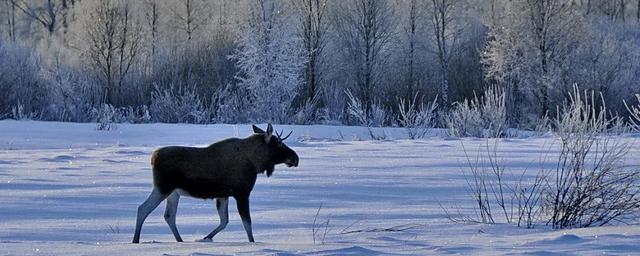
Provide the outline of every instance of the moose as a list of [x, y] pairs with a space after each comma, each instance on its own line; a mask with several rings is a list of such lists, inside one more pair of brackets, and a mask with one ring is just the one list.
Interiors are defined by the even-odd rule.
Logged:
[[178, 203], [180, 196], [188, 196], [203, 199], [216, 199], [216, 206], [220, 221], [219, 225], [201, 241], [209, 241], [228, 225], [228, 197], [235, 197], [237, 208], [249, 241], [254, 242], [252, 231], [249, 203], [249, 196], [255, 184], [258, 174], [266, 172], [267, 178], [273, 174], [275, 166], [283, 163], [289, 167], [297, 167], [299, 160], [297, 153], [283, 143], [291, 134], [284, 137], [278, 131], [274, 136], [272, 124], [268, 124], [266, 132], [253, 125], [254, 134], [244, 139], [236, 138], [229, 138], [212, 144], [205, 148], [173, 146], [166, 147], [155, 150], [152, 154], [151, 160], [153, 176], [153, 190], [145, 201], [138, 207], [136, 225], [133, 243], [139, 243], [141, 230], [143, 223], [147, 217], [159, 204], [166, 199], [166, 208], [164, 214], [164, 218], [178, 243], [183, 241], [175, 225]]

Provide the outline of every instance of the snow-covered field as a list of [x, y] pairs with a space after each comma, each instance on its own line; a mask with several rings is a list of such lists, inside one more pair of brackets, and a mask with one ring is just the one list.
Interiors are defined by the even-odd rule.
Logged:
[[[294, 168], [278, 167], [271, 178], [260, 176], [251, 197], [251, 210], [257, 244], [248, 243], [235, 207], [230, 207], [230, 225], [210, 243], [193, 242], [212, 230], [219, 223], [213, 201], [197, 200], [183, 197], [178, 210], [177, 225], [186, 243], [176, 243], [162, 216], [163, 204], [148, 218], [142, 230], [142, 244], [131, 244], [137, 206], [145, 199], [151, 189], [150, 153], [155, 148], [167, 145], [203, 146], [220, 139], [232, 136], [244, 137], [250, 133], [250, 125], [215, 125], [121, 124], [116, 131], [95, 131], [95, 124], [83, 124], [44, 122], [0, 121], [0, 254], [17, 255], [225, 255], [246, 254], [269, 255], [421, 255], [450, 254], [473, 255], [520, 254], [541, 255], [640, 254], [640, 225], [618, 226], [556, 231], [543, 226], [531, 230], [504, 224], [494, 225], [450, 222], [440, 205], [467, 208], [473, 204], [466, 193], [466, 183], [461, 169], [467, 164], [463, 147], [472, 156], [486, 143], [480, 139], [455, 140], [437, 136], [415, 141], [403, 140], [403, 129], [384, 129], [392, 141], [360, 141], [368, 136], [365, 128], [328, 126], [275, 126], [277, 130], [294, 131], [288, 144], [300, 155], [300, 167]], [[536, 169], [542, 156], [552, 148], [554, 138], [502, 139], [499, 152], [508, 166], [517, 170]], [[640, 149], [635, 148], [629, 153], [627, 165], [640, 165]], [[312, 233], [314, 218], [322, 205], [316, 221], [317, 233], [315, 244]], [[408, 227], [402, 231], [382, 231], [393, 227]]]

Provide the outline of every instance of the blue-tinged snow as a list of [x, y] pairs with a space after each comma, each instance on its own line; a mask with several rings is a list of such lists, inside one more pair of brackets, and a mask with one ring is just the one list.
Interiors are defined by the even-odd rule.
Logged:
[[[278, 130], [293, 131], [289, 144], [300, 155], [300, 167], [294, 168], [278, 167], [271, 178], [261, 175], [252, 194], [251, 205], [256, 244], [248, 243], [236, 209], [230, 207], [230, 225], [210, 243], [192, 242], [211, 232], [218, 220], [213, 201], [197, 200], [183, 197], [178, 210], [177, 225], [186, 243], [176, 243], [162, 217], [164, 203], [148, 218], [142, 231], [142, 244], [131, 244], [137, 206], [145, 199], [151, 189], [150, 153], [155, 148], [167, 145], [203, 146], [229, 136], [248, 136], [250, 125], [119, 124], [116, 131], [95, 131], [95, 124], [0, 121], [0, 255], [224, 255], [246, 254], [269, 255], [423, 255], [446, 254], [473, 255], [543, 255], [554, 254], [569, 255], [632, 254], [640, 252], [640, 225], [624, 225], [556, 231], [543, 226], [531, 230], [503, 224], [452, 223], [440, 207], [458, 206], [464, 214], [473, 214], [462, 170], [467, 164], [463, 146], [472, 157], [487, 143], [482, 139], [450, 139], [440, 136], [444, 131], [434, 129], [425, 140], [405, 140], [404, 130], [399, 128], [377, 129], [373, 132], [388, 134], [389, 141], [369, 141], [367, 128], [338, 126], [274, 126]], [[509, 167], [517, 171], [539, 168], [541, 156], [553, 151], [554, 137], [549, 136], [542, 138], [506, 139], [501, 142], [499, 153]], [[627, 165], [640, 165], [639, 151], [634, 147], [627, 158]], [[403, 226], [410, 226], [407, 230], [396, 232], [359, 232]], [[312, 234], [314, 216], [322, 203], [316, 226], [319, 230], [314, 244]]]

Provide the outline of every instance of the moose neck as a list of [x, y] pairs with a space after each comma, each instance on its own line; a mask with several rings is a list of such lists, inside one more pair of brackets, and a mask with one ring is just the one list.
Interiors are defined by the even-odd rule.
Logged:
[[247, 156], [252, 163], [255, 167], [257, 173], [261, 173], [267, 171], [267, 174], [270, 176], [274, 168], [274, 164], [270, 161], [268, 149], [264, 140], [264, 136], [255, 134], [245, 139], [247, 143]]

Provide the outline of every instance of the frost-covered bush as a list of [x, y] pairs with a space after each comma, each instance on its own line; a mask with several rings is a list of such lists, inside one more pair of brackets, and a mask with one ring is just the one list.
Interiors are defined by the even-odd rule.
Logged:
[[386, 135], [384, 134], [380, 136], [374, 134], [371, 128], [374, 125], [379, 126], [383, 125], [386, 120], [388, 116], [387, 111], [382, 108], [376, 104], [372, 104], [372, 113], [368, 115], [361, 101], [350, 92], [350, 90], [346, 90], [345, 93], [349, 99], [347, 103], [347, 112], [351, 117], [355, 119], [358, 124], [367, 127], [370, 135], [372, 139], [379, 140], [386, 139]]
[[498, 137], [503, 136], [506, 128], [506, 113], [505, 94], [504, 90], [496, 86], [492, 86], [485, 90], [481, 98], [475, 97], [471, 100], [467, 99], [461, 102], [454, 103], [454, 107], [444, 119], [449, 130], [450, 135], [460, 137]]
[[13, 107], [11, 111], [11, 113], [12, 119], [17, 120], [34, 120], [38, 119], [38, 115], [34, 112], [30, 112], [30, 113], [25, 112], [24, 106], [20, 103], [18, 103], [18, 105]]
[[152, 120], [150, 115], [149, 108], [145, 105], [138, 107], [131, 107], [133, 106], [117, 108], [116, 111], [115, 119], [117, 123], [126, 123], [124, 122], [133, 123], [147, 123]]
[[345, 93], [335, 84], [331, 84], [331, 86], [324, 87], [320, 95], [324, 107], [319, 110], [319, 116], [322, 121], [327, 124], [341, 124], [345, 119], [344, 112], [346, 100], [345, 99]]
[[398, 106], [400, 115], [399, 118], [400, 125], [405, 128], [410, 139], [423, 138], [428, 128], [432, 128], [435, 115], [435, 110], [437, 107], [437, 96], [431, 104], [424, 104], [424, 102], [417, 106], [418, 102], [417, 99], [418, 95], [417, 92], [412, 100], [408, 101], [404, 99], [400, 99]]
[[[636, 166], [628, 166], [623, 163], [632, 145], [618, 136], [605, 133], [609, 129], [621, 129], [622, 124], [617, 117], [610, 118], [601, 94], [598, 98], [594, 92], [580, 91], [575, 85], [573, 91], [569, 96], [569, 100], [552, 121], [557, 130], [559, 146], [557, 157], [549, 157], [550, 151], [543, 158], [542, 168], [535, 177], [526, 177], [524, 172], [516, 179], [507, 179], [506, 173], [512, 173], [512, 170], [506, 170], [498, 155], [497, 140], [495, 146], [486, 148], [487, 158], [471, 159], [467, 156], [469, 167], [465, 175], [470, 193], [474, 200], [474, 208], [478, 214], [478, 218], [473, 220], [492, 224], [502, 217], [508, 223], [526, 224], [529, 228], [539, 224], [546, 224], [558, 229], [600, 226], [615, 222], [626, 223], [629, 219], [637, 217], [637, 213], [640, 208], [640, 169]], [[549, 159], [554, 159], [551, 164], [544, 164]]]
[[371, 125], [380, 127], [385, 125], [386, 124], [388, 120], [390, 115], [389, 111], [380, 104], [376, 103], [373, 103], [371, 107]]
[[248, 90], [239, 86], [236, 84], [228, 84], [216, 92], [212, 97], [210, 109], [215, 115], [215, 121], [223, 123], [239, 123], [248, 122], [249, 118], [248, 114], [251, 109], [251, 106], [249, 101]]
[[624, 101], [625, 106], [630, 114], [629, 122], [633, 130], [640, 132], [640, 94], [635, 95], [638, 101], [639, 105], [634, 105], [630, 106], [625, 102]]
[[361, 101], [351, 93], [351, 91], [347, 89], [345, 92], [348, 98], [347, 107], [347, 112], [358, 124], [369, 127], [372, 123], [363, 106]]
[[156, 122], [175, 123], [202, 123], [207, 122], [208, 113], [203, 104], [195, 89], [187, 86], [178, 86], [176, 89], [173, 85], [166, 89], [161, 89], [157, 85], [152, 93], [152, 100], [149, 110], [152, 120]]
[[446, 122], [450, 135], [458, 137], [483, 137], [483, 130], [484, 122], [482, 118], [482, 114], [477, 97], [471, 100], [467, 99], [461, 102], [455, 102], [453, 108], [446, 117]]
[[43, 119], [60, 121], [83, 122], [95, 121], [92, 111], [101, 101], [100, 90], [94, 80], [90, 78], [88, 74], [79, 70], [75, 70], [69, 67], [58, 65], [52, 68], [47, 74], [47, 78], [50, 87], [48, 96], [50, 102], [43, 114]]
[[111, 105], [107, 104], [102, 104], [100, 108], [94, 111], [96, 118], [96, 130], [101, 130], [107, 131], [112, 130], [116, 130], [117, 128], [116, 120], [117, 116], [117, 112], [115, 108]]
[[318, 109], [318, 97], [313, 98], [315, 99], [309, 100], [305, 100], [303, 104], [298, 108], [294, 117], [294, 120], [296, 124], [302, 124], [300, 125], [310, 124], [314, 121], [317, 115]]
[[555, 228], [564, 228], [598, 226], [604, 225], [612, 221], [622, 221], [640, 210], [640, 170], [636, 167], [625, 167], [624, 159], [629, 150], [631, 145], [617, 137], [602, 135], [612, 123], [613, 119], [608, 118], [604, 101], [600, 95], [601, 105], [597, 100], [594, 92], [589, 93], [580, 91], [575, 85], [573, 91], [570, 95], [569, 103], [564, 106], [553, 121], [557, 128], [560, 144], [560, 152], [555, 169], [549, 171], [549, 188], [544, 208], [549, 210], [549, 223]]
[[506, 129], [507, 113], [506, 109], [505, 92], [501, 87], [495, 86], [491, 86], [485, 90], [482, 98], [481, 109], [481, 113], [485, 128], [489, 134], [490, 137], [499, 137], [504, 133], [504, 129]]
[[42, 65], [40, 59], [32, 49], [0, 40], [0, 117], [12, 115], [13, 108], [20, 108], [21, 118], [38, 115], [34, 113], [41, 113], [47, 104], [49, 99], [46, 81], [42, 78], [41, 67]]

